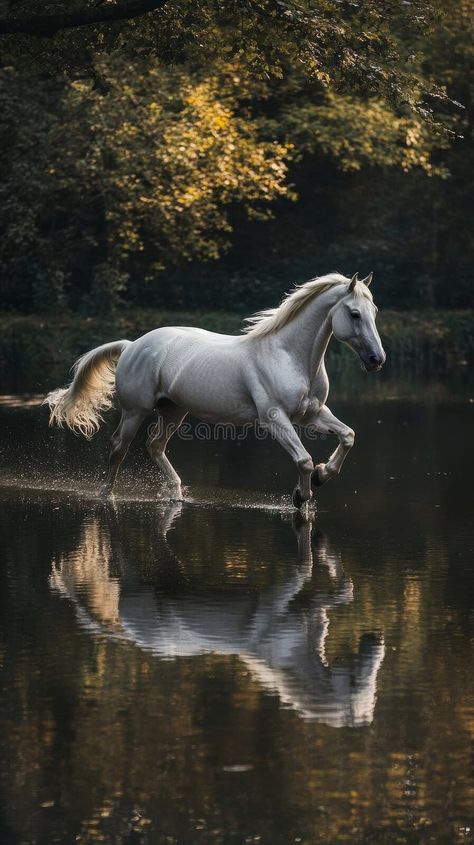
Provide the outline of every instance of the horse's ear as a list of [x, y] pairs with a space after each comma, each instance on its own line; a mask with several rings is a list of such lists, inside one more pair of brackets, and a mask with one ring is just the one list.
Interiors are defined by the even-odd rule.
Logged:
[[358, 282], [358, 272], [356, 272], [352, 277], [348, 288], [349, 292], [353, 291], [357, 282]]
[[373, 278], [373, 272], [371, 271], [368, 275], [362, 282], [368, 286], [370, 286], [371, 283]]

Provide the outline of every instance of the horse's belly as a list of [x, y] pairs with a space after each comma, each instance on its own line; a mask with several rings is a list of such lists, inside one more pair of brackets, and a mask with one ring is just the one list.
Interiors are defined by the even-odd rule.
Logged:
[[211, 409], [205, 404], [196, 399], [196, 401], [188, 402], [186, 406], [189, 413], [201, 420], [208, 423], [241, 426], [255, 423], [256, 417], [255, 408], [244, 403], [240, 404], [233, 404], [230, 408], [227, 403], [214, 403]]

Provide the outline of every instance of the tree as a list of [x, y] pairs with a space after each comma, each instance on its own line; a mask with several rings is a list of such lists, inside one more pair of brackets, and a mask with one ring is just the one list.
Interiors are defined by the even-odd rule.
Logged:
[[[203, 259], [216, 257], [230, 228], [227, 210], [231, 203], [239, 203], [250, 213], [266, 215], [265, 207], [274, 197], [288, 194], [289, 188], [285, 182], [288, 145], [259, 139], [253, 122], [236, 113], [236, 94], [240, 81], [235, 69], [198, 80], [183, 69], [170, 71], [156, 65], [132, 70], [128, 64], [112, 60], [100, 69], [109, 89], [106, 98], [88, 82], [71, 81], [57, 87], [52, 99], [48, 88], [5, 73], [0, 91], [1, 105], [7, 133], [16, 125], [14, 143], [4, 143], [3, 169], [10, 174], [3, 187], [2, 213], [5, 232], [2, 242], [0, 271], [12, 289], [19, 285], [38, 289], [38, 302], [59, 301], [70, 279], [95, 307], [113, 302], [146, 248], [146, 275], [151, 278], [164, 267], [196, 257]], [[57, 280], [51, 289], [48, 278]]]
[[385, 97], [394, 102], [405, 104], [431, 121], [433, 113], [424, 96], [429, 93], [444, 98], [444, 91], [419, 74], [418, 39], [436, 20], [438, 9], [423, 0], [401, 3], [396, 0], [366, 0], [361, 4], [346, 0], [274, 0], [122, 0], [107, 4], [84, 0], [72, 10], [66, 0], [45, 3], [40, 16], [33, 0], [19, 0], [11, 16], [9, 0], [0, 0], [0, 33], [14, 32], [4, 39], [4, 62], [31, 67], [32, 59], [50, 74], [66, 69], [70, 73], [93, 71], [96, 59], [105, 53], [118, 52], [132, 58], [155, 55], [163, 62], [191, 61], [195, 67], [210, 69], [215, 61], [230, 60], [244, 64], [257, 75], [278, 76], [300, 65], [308, 76], [336, 89]]
[[[73, 9], [60, 0], [42, 6], [45, 15], [87, 15], [97, 18], [110, 9], [111, 20], [58, 31], [52, 38], [13, 33], [4, 37], [3, 71], [0, 75], [0, 125], [4, 179], [2, 214], [6, 235], [0, 243], [0, 264], [5, 306], [48, 307], [67, 302], [72, 307], [105, 308], [122, 294], [132, 300], [140, 286], [136, 280], [155, 281], [164, 270], [188, 273], [189, 262], [218, 258], [236, 237], [249, 231], [248, 218], [267, 218], [276, 201], [285, 223], [270, 230], [281, 265], [280, 242], [285, 244], [287, 262], [296, 265], [291, 248], [302, 218], [281, 203], [297, 197], [292, 182], [298, 182], [305, 205], [308, 184], [317, 183], [318, 202], [334, 210], [317, 224], [323, 242], [341, 230], [342, 214], [369, 192], [374, 211], [363, 210], [368, 223], [364, 249], [393, 257], [393, 278], [398, 277], [400, 241], [409, 267], [424, 261], [424, 279], [433, 277], [447, 262], [435, 240], [447, 242], [462, 222], [462, 203], [454, 202], [461, 180], [446, 181], [449, 165], [462, 175], [463, 156], [446, 152], [457, 132], [452, 100], [464, 95], [457, 81], [466, 76], [463, 62], [453, 76], [439, 43], [452, 29], [467, 58], [459, 8], [465, 0], [452, 0], [446, 14], [424, 2], [350, 3], [343, 0], [312, 2], [169, 0], [156, 11], [120, 21], [133, 4], [124, 1], [99, 5], [78, 0]], [[434, 238], [431, 231], [408, 248], [411, 209], [422, 208], [419, 224], [432, 220], [430, 196], [441, 206], [449, 183], [453, 200], [451, 211], [436, 220], [453, 220], [453, 228]], [[36, 19], [36, 3], [21, 0], [7, 19]], [[437, 117], [426, 105], [428, 91], [440, 93]], [[333, 252], [351, 257], [347, 227], [345, 237]], [[357, 185], [348, 176], [327, 180], [331, 172], [360, 173]], [[303, 247], [318, 235], [306, 220]], [[313, 207], [304, 205], [306, 219], [314, 219]], [[381, 184], [390, 180], [390, 204]], [[320, 248], [319, 255], [332, 262], [332, 253]], [[411, 181], [393, 174], [417, 173]], [[436, 175], [427, 190], [426, 175]], [[302, 268], [315, 259], [309, 255]]]
[[78, 28], [84, 26], [128, 20], [156, 10], [164, 6], [166, 0], [128, 0], [128, 2], [116, 3], [108, 5], [86, 7], [74, 11], [46, 14], [33, 14], [29, 16], [10, 16], [0, 19], [0, 34], [26, 34], [43, 37], [50, 37], [62, 30]]

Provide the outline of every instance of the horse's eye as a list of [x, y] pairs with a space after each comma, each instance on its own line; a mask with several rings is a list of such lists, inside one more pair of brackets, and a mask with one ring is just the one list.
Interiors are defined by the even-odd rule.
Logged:
[[352, 319], [360, 319], [360, 312], [356, 311], [351, 312]]

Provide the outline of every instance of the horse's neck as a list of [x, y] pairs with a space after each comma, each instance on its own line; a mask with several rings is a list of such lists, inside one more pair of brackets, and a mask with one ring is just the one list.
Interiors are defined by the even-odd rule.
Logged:
[[322, 367], [326, 350], [332, 335], [331, 312], [333, 307], [341, 297], [341, 290], [328, 290], [308, 303], [294, 319], [277, 333], [277, 343], [282, 346], [295, 362], [299, 369], [307, 373], [309, 380], [312, 381]]

